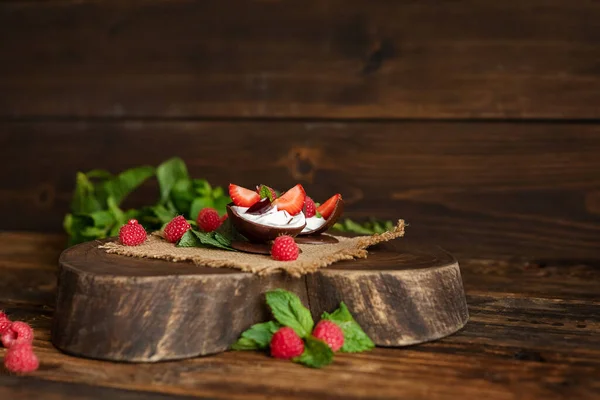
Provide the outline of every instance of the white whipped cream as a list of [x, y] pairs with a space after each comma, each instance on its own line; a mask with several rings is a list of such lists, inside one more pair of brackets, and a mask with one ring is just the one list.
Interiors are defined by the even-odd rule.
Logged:
[[263, 225], [275, 227], [284, 227], [297, 228], [305, 225], [306, 219], [302, 211], [293, 217], [285, 210], [278, 210], [276, 205], [268, 212], [259, 215], [253, 214], [246, 214], [247, 209], [249, 208], [237, 206], [232, 206], [232, 209], [243, 219]]
[[301, 233], [305, 233], [311, 231], [313, 231], [322, 227], [327, 222], [324, 218], [320, 217], [312, 216], [314, 217], [306, 218], [306, 225], [304, 229], [303, 229]]

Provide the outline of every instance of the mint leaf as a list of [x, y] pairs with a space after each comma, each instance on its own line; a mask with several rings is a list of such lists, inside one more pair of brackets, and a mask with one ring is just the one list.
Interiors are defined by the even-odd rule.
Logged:
[[202, 244], [191, 229], [187, 231], [186, 231], [180, 240], [177, 242], [176, 247], [202, 247]]
[[[102, 194], [103, 200], [112, 197], [117, 205], [121, 203], [125, 197], [155, 174], [155, 170], [154, 167], [148, 166], [144, 166], [140, 167], [132, 168], [121, 173], [116, 177], [104, 182]], [[96, 169], [94, 172], [99, 173]]]
[[371, 234], [374, 232], [373, 231], [365, 227], [364, 227], [357, 223], [349, 219], [345, 219], [344, 222], [346, 229], [351, 232], [363, 234]]
[[259, 192], [259, 195], [261, 199], [268, 198], [271, 203], [273, 200], [273, 196], [270, 189], [266, 186], [265, 185], [261, 185]]
[[73, 218], [72, 214], [66, 214], [64, 219], [63, 222], [63, 228], [68, 235], [72, 235], [73, 231], [72, 228], [73, 222]]
[[113, 176], [109, 171], [105, 170], [98, 169], [94, 169], [86, 173], [85, 175], [89, 178], [103, 179], [105, 180], [114, 178], [113, 177]]
[[[281, 325], [274, 321], [268, 321], [270, 322], [256, 324], [241, 334], [241, 338], [232, 347], [233, 350], [246, 350], [249, 346], [251, 350], [257, 349], [266, 349], [269, 345], [273, 334], [281, 328]], [[238, 346], [243, 348], [237, 348]]]
[[342, 330], [344, 334], [344, 344], [340, 351], [349, 353], [366, 351], [375, 347], [375, 345], [354, 319], [344, 302], [341, 302], [339, 308], [330, 314], [326, 312], [322, 315], [322, 320], [329, 320], [337, 324]]
[[221, 216], [226, 214], [226, 206], [232, 201], [230, 197], [228, 196], [222, 196], [224, 197], [219, 197], [214, 199], [214, 207]]
[[168, 160], [159, 165], [156, 171], [156, 173], [160, 189], [161, 196], [160, 201], [164, 202], [168, 199], [174, 185], [181, 179], [189, 179], [187, 168], [183, 160], [177, 157]]
[[211, 196], [210, 195], [212, 191], [212, 188], [208, 181], [204, 179], [194, 179], [193, 182], [194, 191], [199, 195], [203, 197], [207, 196]]
[[213, 232], [213, 236], [215, 240], [216, 240], [224, 246], [228, 247], [228, 249], [231, 245], [231, 240], [230, 240], [226, 237], [218, 232]]
[[323, 218], [321, 214], [319, 213], [321, 212], [315, 211], [315, 216], [318, 218]]
[[213, 199], [217, 199], [225, 196], [224, 191], [222, 187], [216, 187], [212, 192], [211, 197], [212, 195]]
[[282, 289], [276, 289], [266, 293], [266, 301], [275, 319], [281, 324], [292, 328], [300, 337], [304, 338], [308, 336], [312, 331], [314, 324], [310, 311], [304, 306], [298, 296]]
[[119, 227], [125, 224], [127, 221], [125, 214], [118, 206], [118, 204], [116, 200], [111, 196], [109, 196], [107, 200], [107, 203], [108, 209], [114, 218], [116, 222]]
[[229, 218], [223, 222], [219, 228], [215, 231], [221, 235], [225, 238], [230, 242], [235, 241], [249, 241], [237, 231], [233, 225], [233, 224]]
[[229, 240], [216, 232], [205, 233], [190, 229], [182, 237], [176, 246], [179, 247], [212, 247], [232, 251], [236, 251], [229, 246], [231, 244]]
[[215, 238], [216, 232], [206, 233], [197, 231], [193, 231], [196, 236], [202, 244], [210, 247], [214, 247], [226, 250], [236, 251], [230, 247], [230, 243], [228, 244], [224, 244]]
[[101, 210], [102, 206], [96, 195], [94, 186], [85, 174], [79, 171], [76, 175], [76, 185], [71, 205], [71, 211], [75, 214], [84, 214], [96, 211]]
[[301, 356], [293, 359], [293, 361], [312, 368], [321, 368], [330, 364], [333, 360], [334, 353], [331, 349], [325, 342], [311, 336], [307, 336], [305, 343], [305, 349]]
[[195, 196], [193, 191], [192, 184], [191, 180], [187, 178], [182, 178], [177, 181], [173, 186], [170, 194], [170, 198], [178, 211], [182, 211], [187, 212], [190, 208], [190, 206]]
[[241, 337], [243, 338], [238, 339], [238, 341], [231, 346], [232, 351], [233, 350], [239, 351], [250, 350], [258, 350], [259, 348], [258, 344], [253, 340], [251, 339], [245, 338]]

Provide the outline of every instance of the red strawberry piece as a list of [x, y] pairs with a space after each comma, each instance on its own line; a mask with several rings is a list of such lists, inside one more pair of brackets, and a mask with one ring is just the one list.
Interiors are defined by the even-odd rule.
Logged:
[[324, 219], [328, 219], [335, 209], [336, 206], [338, 202], [342, 198], [341, 194], [336, 194], [330, 198], [324, 203], [317, 208], [317, 210], [321, 215]]
[[271, 254], [273, 259], [280, 261], [292, 261], [297, 259], [299, 254], [299, 248], [295, 242], [294, 238], [288, 235], [282, 235], [275, 239], [271, 249]]
[[330, 348], [335, 352], [339, 350], [343, 346], [344, 340], [343, 331], [338, 325], [331, 321], [327, 320], [321, 320], [316, 326], [313, 331], [312, 335], [316, 338], [322, 340], [327, 343]]
[[222, 222], [220, 217], [217, 211], [213, 208], [208, 207], [201, 210], [198, 215], [197, 220], [198, 227], [205, 232], [211, 232], [215, 230], [220, 226]]
[[271, 197], [273, 201], [276, 199], [277, 199], [277, 195], [274, 189], [268, 186], [264, 185], [258, 185], [257, 188], [256, 192], [260, 195], [262, 188], [266, 188], [270, 191]]
[[276, 358], [285, 359], [289, 359], [300, 356], [304, 351], [304, 342], [292, 328], [288, 327], [282, 327], [275, 334], [274, 333], [270, 343], [271, 355]]
[[136, 246], [141, 244], [145, 242], [147, 237], [146, 231], [141, 224], [139, 224], [137, 220], [131, 218], [128, 223], [124, 225], [120, 228], [119, 235], [120, 242], [124, 245], [129, 246]]
[[23, 342], [17, 342], [7, 352], [4, 359], [4, 364], [6, 369], [14, 373], [25, 373], [35, 371], [39, 366], [39, 361], [33, 350], [31, 343]]
[[177, 216], [170, 221], [165, 227], [163, 233], [166, 240], [172, 243], [179, 241], [184, 234], [192, 227], [186, 220], [183, 216]]
[[306, 196], [304, 206], [303, 212], [304, 212], [306, 218], [310, 218], [316, 215], [316, 206], [313, 200], [308, 196]]
[[277, 206], [278, 210], [283, 210], [287, 211], [291, 215], [296, 215], [301, 212], [304, 205], [306, 194], [304, 188], [299, 184], [286, 192], [272, 203]]
[[242, 187], [234, 184], [229, 184], [229, 193], [231, 198], [233, 202], [236, 206], [245, 207], [250, 207], [261, 199], [257, 192]]
[[228, 214], [224, 214], [221, 218], [221, 223], [225, 222], [228, 218]]

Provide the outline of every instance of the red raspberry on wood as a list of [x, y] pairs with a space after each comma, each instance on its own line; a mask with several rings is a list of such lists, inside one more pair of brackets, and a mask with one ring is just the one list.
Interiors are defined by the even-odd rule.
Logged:
[[131, 218], [128, 223], [124, 225], [120, 228], [119, 235], [120, 242], [124, 245], [129, 246], [136, 246], [141, 244], [145, 242], [147, 237], [146, 231], [141, 224], [139, 224], [137, 220]]
[[211, 232], [217, 229], [221, 225], [222, 221], [217, 211], [213, 208], [208, 208], [208, 207], [201, 210], [198, 215], [197, 220], [198, 227], [205, 232]]
[[327, 320], [321, 320], [316, 326], [313, 331], [312, 335], [316, 338], [321, 340], [327, 343], [331, 349], [335, 352], [339, 350], [343, 346], [344, 340], [343, 331], [338, 325], [331, 321]]
[[12, 347], [15, 343], [32, 343], [34, 334], [33, 335], [33, 330], [26, 322], [17, 321], [12, 323], [9, 329], [2, 335], [1, 340], [4, 347], [8, 348]]
[[31, 343], [25, 342], [17, 342], [7, 352], [4, 359], [4, 366], [10, 371], [16, 373], [25, 373], [35, 371], [39, 366], [39, 361], [33, 350]]
[[166, 240], [172, 243], [179, 241], [184, 234], [192, 227], [186, 220], [183, 216], [177, 216], [170, 221], [165, 227], [163, 233]]
[[0, 312], [0, 336], [4, 334], [10, 327], [12, 323], [8, 317], [4, 312]]
[[282, 327], [272, 337], [270, 345], [271, 355], [276, 358], [285, 359], [289, 359], [300, 356], [304, 350], [304, 342], [292, 328], [288, 327]]
[[299, 249], [297, 244], [295, 243], [294, 238], [288, 235], [283, 235], [276, 238], [272, 246], [271, 251], [272, 258], [279, 261], [292, 261], [297, 259], [299, 254]]

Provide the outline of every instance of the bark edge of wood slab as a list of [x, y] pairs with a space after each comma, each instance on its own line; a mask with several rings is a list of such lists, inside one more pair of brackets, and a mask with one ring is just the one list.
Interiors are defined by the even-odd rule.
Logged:
[[203, 267], [187, 262], [174, 263], [162, 260], [134, 258], [106, 253], [97, 247], [102, 241], [92, 241], [68, 248], [60, 255], [59, 266], [58, 291], [52, 329], [52, 344], [68, 354], [97, 359], [134, 362], [151, 362], [188, 358], [225, 351], [252, 324], [270, 319], [264, 300], [264, 293], [277, 287], [295, 292], [310, 309], [316, 321], [324, 311], [331, 312], [344, 300], [354, 317], [378, 346], [402, 346], [434, 340], [456, 332], [467, 323], [468, 312], [458, 264], [452, 256], [439, 249], [414, 246], [402, 239], [379, 245], [370, 249], [367, 259], [340, 262], [301, 278], [293, 278], [283, 273], [260, 277], [233, 269]]

